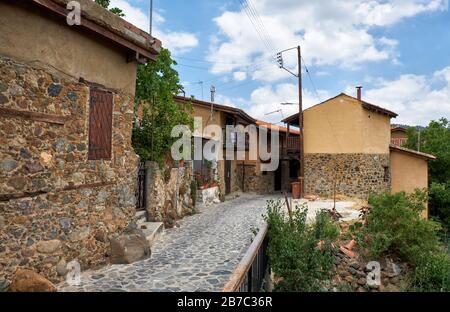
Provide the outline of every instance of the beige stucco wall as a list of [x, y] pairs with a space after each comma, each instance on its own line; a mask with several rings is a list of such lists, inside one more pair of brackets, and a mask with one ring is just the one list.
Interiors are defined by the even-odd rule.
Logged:
[[390, 121], [389, 117], [369, 111], [363, 108], [357, 100], [347, 96], [341, 95], [322, 104], [310, 108], [304, 111], [305, 153], [329, 153], [334, 154], [351, 153], [389, 154], [390, 128]]
[[368, 154], [389, 154], [390, 134], [391, 130], [390, 125], [390, 117], [385, 115], [374, 112], [364, 109], [362, 109], [361, 123], [363, 139], [362, 137], [362, 152]]
[[126, 63], [126, 54], [114, 45], [76, 30], [74, 26], [69, 26], [62, 21], [56, 20], [48, 15], [43, 15], [37, 11], [28, 10], [14, 4], [0, 2], [0, 54], [27, 62], [37, 62], [49, 65], [64, 73], [77, 79], [81, 77], [88, 81], [98, 83], [113, 89], [120, 89], [134, 96], [135, 88], [136, 62]]
[[[193, 112], [194, 117], [197, 117], [202, 119], [202, 125], [201, 123], [203, 133], [202, 137], [209, 138], [210, 138], [215, 134], [210, 131], [204, 129], [208, 126], [215, 125], [219, 125], [222, 129], [224, 124], [225, 123], [223, 113], [213, 110], [211, 113], [211, 109], [194, 105], [193, 107], [194, 113]], [[194, 135], [200, 135], [200, 133], [196, 134]]]
[[[428, 188], [428, 164], [427, 160], [410, 155], [397, 151], [391, 151], [390, 156], [391, 178], [391, 190], [393, 193], [398, 192], [403, 192], [412, 193], [417, 189]], [[424, 217], [428, 217], [428, 212], [424, 211]]]

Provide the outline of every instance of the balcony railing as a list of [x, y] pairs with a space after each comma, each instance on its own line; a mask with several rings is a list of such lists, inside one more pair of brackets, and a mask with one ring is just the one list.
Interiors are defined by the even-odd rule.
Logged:
[[287, 137], [286, 140], [286, 148], [289, 150], [300, 150], [300, 139], [297, 137]]
[[407, 139], [408, 138], [392, 138], [391, 140], [391, 144], [395, 145], [396, 146], [401, 147], [406, 143]]

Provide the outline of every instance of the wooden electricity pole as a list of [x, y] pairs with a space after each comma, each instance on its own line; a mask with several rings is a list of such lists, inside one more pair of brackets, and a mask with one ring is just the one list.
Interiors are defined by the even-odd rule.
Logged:
[[[298, 78], [298, 89], [299, 121], [299, 149], [300, 147], [299, 156], [299, 181], [301, 186], [301, 190], [300, 195], [302, 199], [304, 196], [304, 137], [303, 120], [302, 97], [302, 72], [301, 74], [302, 64], [301, 48], [302, 47], [298, 46], [293, 48], [287, 49], [277, 53], [277, 61], [280, 68], [285, 70], [294, 76]], [[282, 53], [288, 51], [293, 50], [297, 48], [298, 64], [298, 70], [297, 74], [285, 67], [284, 66], [283, 58]]]
[[301, 68], [302, 63], [301, 50], [300, 46], [297, 47], [298, 57], [298, 79], [299, 113], [299, 129], [300, 133], [299, 137], [300, 153], [299, 157], [300, 173], [299, 181], [301, 184], [301, 191], [300, 195], [302, 199], [304, 196], [304, 143], [303, 120], [302, 97], [302, 77]]

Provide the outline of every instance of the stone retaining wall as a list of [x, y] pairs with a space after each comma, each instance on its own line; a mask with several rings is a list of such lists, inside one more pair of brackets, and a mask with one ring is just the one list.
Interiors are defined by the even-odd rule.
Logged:
[[147, 162], [146, 167], [147, 171], [146, 175], [147, 195], [147, 210], [149, 221], [164, 222], [165, 227], [170, 227], [174, 226], [177, 219], [180, 219], [187, 215], [194, 213], [194, 203], [191, 194], [191, 185], [193, 178], [192, 166], [191, 162], [186, 162], [184, 167], [177, 168], [161, 169], [157, 163], [153, 162]]
[[[390, 190], [389, 161], [389, 154], [305, 154], [305, 186], [306, 194], [311, 194], [325, 196], [332, 196], [334, 180], [336, 176], [336, 193], [342, 195], [354, 197], [367, 198], [371, 192], [381, 192]], [[387, 176], [385, 171], [387, 167]]]
[[[135, 192], [138, 158], [131, 147], [131, 137], [133, 114], [133, 96], [113, 90], [113, 124], [111, 160], [88, 160], [89, 86], [50, 68], [33, 67], [0, 56], [0, 109], [6, 109], [48, 114], [58, 117], [56, 123], [51, 119], [38, 121], [30, 117], [0, 114], [0, 288], [5, 288], [14, 270], [19, 266], [33, 269], [55, 282], [61, 279], [56, 271], [64, 275], [64, 263], [75, 259], [80, 262], [82, 269], [105, 264], [110, 237], [121, 232], [133, 220], [135, 211]], [[59, 117], [67, 118], [61, 124]]]

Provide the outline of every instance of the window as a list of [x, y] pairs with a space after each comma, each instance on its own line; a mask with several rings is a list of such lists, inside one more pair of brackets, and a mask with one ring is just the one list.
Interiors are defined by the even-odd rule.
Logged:
[[383, 167], [384, 169], [384, 182], [389, 182], [389, 167], [385, 166]]
[[91, 86], [90, 91], [89, 125], [89, 141], [88, 160], [111, 159], [112, 141], [112, 120], [113, 98], [112, 93]]

